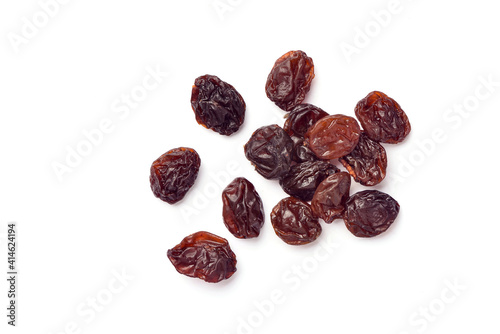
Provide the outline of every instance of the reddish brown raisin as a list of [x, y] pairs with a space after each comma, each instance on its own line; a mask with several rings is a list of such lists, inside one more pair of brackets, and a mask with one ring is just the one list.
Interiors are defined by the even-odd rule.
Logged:
[[311, 82], [314, 77], [314, 67], [313, 60], [302, 51], [290, 51], [282, 56], [275, 62], [274, 66], [268, 76], [265, 88], [268, 98], [272, 101], [279, 107], [285, 111], [289, 111], [302, 102], [310, 89]]
[[380, 183], [385, 178], [387, 165], [387, 157], [386, 152], [382, 145], [368, 138], [364, 131], [363, 133], [362, 131], [358, 144], [353, 151], [341, 158], [339, 160], [355, 180], [365, 186], [372, 186]]
[[318, 185], [326, 178], [330, 175], [340, 171], [337, 167], [325, 161], [317, 160], [319, 161], [306, 162], [300, 163], [292, 166], [289, 172], [285, 176], [280, 179], [280, 184], [283, 190], [289, 195], [305, 201], [309, 201], [312, 199]]
[[329, 160], [339, 158], [351, 152], [358, 143], [361, 130], [357, 121], [352, 117], [339, 114], [337, 115], [331, 115], [322, 118], [310, 127], [305, 136], [306, 143], [319, 158]]
[[180, 147], [167, 152], [154, 161], [150, 169], [150, 182], [151, 188], [155, 196], [168, 203], [173, 204], [183, 199], [189, 189], [193, 186], [198, 174], [201, 162], [200, 158], [196, 151], [190, 148]]
[[320, 108], [310, 104], [300, 104], [293, 109], [288, 113], [283, 129], [291, 136], [296, 136], [303, 137], [309, 128], [313, 125], [320, 119], [329, 115]]
[[355, 108], [355, 113], [368, 137], [374, 141], [386, 143], [398, 143], [404, 140], [411, 130], [411, 127], [407, 116], [397, 102], [382, 92], [375, 91], [370, 93], [363, 99], [358, 102]]
[[264, 223], [264, 211], [262, 201], [253, 184], [245, 178], [240, 177], [232, 181], [224, 190], [222, 194], [223, 208], [223, 219], [226, 226], [233, 235], [238, 238], [249, 238], [258, 237], [261, 229]]
[[274, 124], [267, 126], [261, 127], [254, 132], [249, 140], [244, 147], [246, 157], [255, 167], [257, 172], [268, 179], [272, 179], [279, 178], [289, 172], [291, 164], [291, 156], [293, 148], [293, 142], [289, 135], [278, 125]]
[[397, 201], [387, 194], [376, 190], [365, 190], [357, 193], [350, 197], [346, 204], [346, 208], [344, 216], [344, 220], [347, 227], [351, 233], [358, 237], [371, 237], [376, 236], [384, 232], [389, 228], [396, 218], [399, 212], [400, 207]]
[[322, 229], [317, 217], [315, 217], [308, 203], [292, 197], [287, 197], [289, 198], [282, 199], [273, 209], [271, 213], [271, 222], [276, 234], [286, 243], [292, 245], [304, 245], [316, 240], [321, 233]]
[[202, 231], [195, 233], [184, 238], [181, 242], [173, 248], [168, 250], [167, 255], [177, 271], [186, 276], [199, 278], [207, 282], [214, 283], [230, 278], [236, 271], [236, 256], [232, 251], [227, 240], [211, 233]]
[[217, 76], [209, 75], [205, 75], [197, 78], [192, 88], [191, 105], [198, 123], [206, 128], [210, 129], [222, 135], [230, 135], [238, 130], [244, 121], [246, 105], [242, 97], [233, 86], [221, 80]]
[[322, 219], [327, 223], [332, 223], [334, 219], [342, 218], [346, 201], [348, 201], [351, 182], [351, 178], [349, 174], [345, 172], [340, 172], [329, 176], [320, 183], [315, 192], [311, 202], [311, 207], [314, 214], [318, 217]]

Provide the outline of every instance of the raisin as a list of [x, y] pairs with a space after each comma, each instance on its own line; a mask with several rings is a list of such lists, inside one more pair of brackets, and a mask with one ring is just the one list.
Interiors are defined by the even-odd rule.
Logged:
[[236, 271], [236, 257], [231, 249], [227, 240], [223, 238], [208, 232], [200, 231], [184, 238], [181, 242], [173, 248], [168, 250], [167, 255], [177, 271], [186, 276], [199, 278], [207, 282], [214, 283], [230, 278]]
[[309, 161], [317, 161], [318, 159], [312, 150], [304, 144], [304, 139], [301, 137], [295, 136], [291, 136], [291, 138], [294, 144], [292, 152], [292, 161], [296, 163], [299, 163]]
[[183, 199], [189, 189], [193, 186], [198, 174], [201, 162], [200, 158], [197, 152], [191, 148], [181, 147], [168, 151], [152, 163], [150, 170], [150, 182], [151, 188], [155, 196], [168, 203], [173, 204]]
[[339, 160], [352, 176], [356, 182], [358, 182], [366, 186], [373, 186], [380, 183], [385, 178], [387, 165], [387, 157], [386, 152], [382, 145], [368, 138], [365, 132], [362, 132], [360, 136], [358, 144], [353, 151], [341, 158]]
[[305, 201], [309, 201], [312, 199], [318, 185], [326, 178], [330, 175], [340, 171], [337, 167], [325, 161], [317, 160], [319, 161], [306, 162], [300, 163], [292, 166], [287, 174], [280, 179], [280, 184], [283, 190], [289, 195]]
[[253, 184], [245, 178], [239, 177], [234, 180], [224, 189], [222, 194], [223, 208], [223, 219], [226, 226], [233, 235], [238, 238], [249, 238], [258, 237], [261, 229], [264, 223], [264, 213], [262, 201]]
[[375, 91], [370, 93], [363, 99], [358, 102], [355, 108], [355, 113], [367, 135], [371, 139], [378, 142], [389, 143], [398, 143], [404, 140], [411, 130], [411, 126], [406, 114], [397, 102], [382, 92]]
[[327, 223], [332, 223], [334, 219], [342, 218], [344, 211], [346, 202], [349, 198], [349, 194], [351, 182], [351, 176], [346, 172], [339, 172], [329, 176], [320, 183], [315, 192], [311, 202], [311, 207], [314, 214], [318, 217], [322, 219]]
[[339, 114], [337, 115], [331, 115], [322, 118], [309, 128], [305, 136], [306, 143], [317, 156], [318, 158], [327, 160], [339, 158], [351, 152], [358, 143], [361, 130], [357, 121], [352, 117]]
[[192, 88], [191, 105], [198, 123], [206, 128], [211, 129], [219, 134], [228, 136], [237, 131], [244, 121], [246, 105], [242, 97], [233, 86], [212, 75], [205, 75], [197, 78]]
[[257, 172], [268, 179], [272, 179], [279, 178], [289, 172], [291, 164], [291, 158], [293, 147], [293, 142], [289, 135], [278, 125], [274, 124], [272, 125], [264, 126], [256, 130], [244, 147], [245, 154], [247, 158], [255, 167]]
[[329, 115], [323, 110], [313, 105], [309, 104], [301, 104], [297, 106], [287, 114], [287, 118], [283, 127], [286, 132], [291, 136], [296, 136], [303, 137], [307, 131], [309, 127], [313, 125], [320, 119]]
[[313, 61], [304, 51], [290, 51], [282, 56], [277, 60], [268, 76], [265, 87], [268, 98], [272, 101], [279, 107], [285, 111], [289, 111], [302, 102], [309, 91], [312, 80], [314, 77], [314, 66]]
[[388, 229], [397, 217], [400, 207], [397, 201], [387, 194], [376, 190], [365, 190], [357, 193], [350, 197], [346, 203], [346, 207], [344, 217], [345, 224], [351, 233], [358, 237], [373, 237], [382, 233]]
[[276, 234], [280, 238], [286, 243], [292, 245], [304, 245], [316, 240], [321, 233], [322, 229], [317, 217], [314, 216], [309, 204], [293, 197], [287, 197], [289, 198], [282, 199], [273, 209], [271, 213], [271, 222]]

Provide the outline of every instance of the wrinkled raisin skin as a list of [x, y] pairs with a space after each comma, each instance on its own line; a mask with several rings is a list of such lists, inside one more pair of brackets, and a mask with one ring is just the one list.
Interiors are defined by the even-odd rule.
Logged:
[[268, 126], [264, 126], [256, 130], [244, 147], [245, 154], [247, 158], [255, 167], [256, 171], [266, 178], [271, 179], [279, 178], [289, 172], [291, 164], [291, 156], [293, 148], [293, 142], [289, 135], [278, 125], [274, 124]]
[[358, 237], [374, 237], [386, 231], [392, 224], [397, 217], [400, 207], [397, 201], [387, 194], [376, 190], [365, 190], [357, 193], [350, 197], [346, 204], [346, 208], [344, 216], [344, 220], [347, 227], [351, 233]]
[[368, 137], [373, 140], [378, 142], [394, 144], [403, 141], [410, 132], [411, 128], [407, 115], [396, 101], [380, 91], [375, 91], [370, 93], [364, 98], [358, 102], [355, 108], [355, 113]]
[[305, 136], [306, 143], [317, 156], [318, 158], [328, 160], [337, 159], [351, 152], [358, 143], [361, 130], [357, 121], [352, 117], [340, 114], [327, 116], [322, 118], [309, 128]]
[[328, 177], [321, 182], [317, 188], [315, 193], [311, 202], [311, 207], [314, 214], [318, 217], [322, 219], [327, 223], [332, 223], [334, 219], [342, 218], [345, 208], [345, 204], [349, 198], [349, 194], [351, 182], [351, 176], [346, 172], [339, 172]]
[[305, 201], [309, 201], [312, 199], [318, 185], [326, 178], [330, 175], [340, 171], [337, 167], [325, 161], [317, 160], [319, 161], [306, 162], [300, 163], [292, 166], [289, 172], [285, 176], [280, 179], [280, 184], [283, 190], [289, 195]]
[[291, 136], [291, 138], [294, 144], [292, 152], [292, 159], [293, 163], [300, 163], [308, 161], [315, 161], [319, 160], [318, 158], [310, 148], [305, 145], [304, 140], [302, 137], [295, 136]]
[[264, 211], [262, 201], [253, 184], [245, 178], [240, 177], [234, 180], [224, 189], [222, 194], [223, 208], [223, 219], [225, 224], [228, 229], [235, 237], [244, 239], [258, 237], [261, 229], [264, 223]]
[[308, 203], [292, 197], [287, 197], [289, 198], [282, 199], [273, 209], [271, 213], [271, 222], [276, 234], [280, 238], [286, 243], [292, 245], [302, 245], [307, 244], [317, 239], [321, 233], [322, 229], [317, 217], [315, 217]]
[[293, 109], [288, 113], [283, 129], [291, 136], [296, 136], [303, 137], [309, 128], [313, 125], [320, 119], [329, 115], [325, 111], [320, 108], [310, 104], [300, 104]]
[[228, 136], [237, 131], [244, 121], [246, 105], [242, 97], [233, 86], [212, 75], [205, 75], [197, 78], [192, 88], [191, 105], [198, 123], [206, 128], [211, 129], [219, 134]]
[[341, 158], [339, 160], [348, 171], [357, 183], [358, 182], [365, 186], [373, 186], [378, 184], [385, 178], [387, 166], [387, 156], [384, 147], [380, 144], [368, 138], [368, 136], [362, 131], [358, 144], [352, 152]]
[[265, 88], [268, 98], [272, 101], [279, 107], [285, 111], [289, 111], [302, 102], [310, 89], [311, 82], [314, 77], [314, 66], [313, 61], [304, 51], [291, 51], [283, 55], [277, 60], [268, 76]]
[[176, 203], [183, 199], [186, 194], [193, 185], [197, 177], [201, 162], [200, 158], [196, 151], [191, 148], [181, 147], [168, 151], [152, 163], [150, 170], [150, 182], [151, 188], [155, 196], [170, 204]]
[[236, 256], [232, 251], [227, 240], [223, 238], [208, 232], [201, 231], [185, 237], [181, 242], [173, 248], [168, 250], [167, 255], [177, 271], [182, 274], [191, 277], [199, 278], [207, 282], [216, 283], [229, 278], [236, 272]]

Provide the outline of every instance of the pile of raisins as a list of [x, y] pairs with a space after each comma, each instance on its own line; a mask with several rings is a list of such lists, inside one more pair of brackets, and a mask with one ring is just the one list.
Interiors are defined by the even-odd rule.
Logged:
[[[387, 155], [382, 143], [392, 144], [402, 142], [411, 130], [408, 117], [396, 101], [379, 91], [371, 92], [354, 106], [356, 118], [341, 114], [330, 115], [321, 108], [303, 102], [315, 76], [313, 60], [302, 51], [289, 51], [276, 61], [267, 79], [265, 87], [267, 97], [286, 113], [283, 127], [273, 124], [258, 128], [244, 146], [244, 155], [265, 179], [276, 180], [288, 196], [275, 205], [270, 214], [271, 223], [277, 236], [289, 245], [303, 245], [315, 241], [322, 232], [321, 220], [328, 224], [342, 218], [348, 230], [357, 237], [374, 237], [386, 231], [395, 220], [399, 212], [399, 203], [389, 195], [377, 190], [366, 190], [350, 195], [351, 179], [365, 186], [376, 186], [386, 177]], [[232, 276], [236, 271], [236, 257], [225, 238], [203, 231], [187, 236], [166, 254], [179, 273], [209, 282], [218, 282]], [[197, 78], [192, 88], [191, 104], [197, 123], [222, 135], [229, 136], [237, 131], [244, 122], [246, 103], [233, 86], [212, 75], [205, 75]], [[167, 152], [152, 163], [150, 174], [151, 188], [155, 196], [172, 205], [183, 199], [196, 180], [201, 162], [199, 155], [193, 148], [180, 147]], [[243, 177], [237, 177], [222, 192], [222, 221], [232, 235], [241, 239], [258, 237], [265, 220], [262, 200], [252, 183]], [[347, 171], [341, 171], [334, 162], [339, 162]]]

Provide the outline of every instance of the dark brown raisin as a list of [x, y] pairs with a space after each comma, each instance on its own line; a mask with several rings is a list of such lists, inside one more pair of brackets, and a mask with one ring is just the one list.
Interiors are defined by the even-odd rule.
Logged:
[[387, 165], [387, 157], [386, 152], [382, 145], [368, 138], [365, 132], [362, 131], [358, 144], [353, 151], [341, 158], [339, 160], [355, 180], [365, 186], [373, 186], [380, 183], [385, 178]]
[[183, 199], [189, 189], [193, 186], [198, 174], [201, 162], [200, 158], [196, 151], [191, 148], [181, 147], [168, 151], [152, 163], [150, 170], [150, 182], [151, 188], [155, 196], [168, 203], [173, 204]]
[[364, 98], [358, 102], [355, 108], [355, 113], [368, 137], [374, 141], [386, 143], [398, 143], [404, 140], [411, 130], [411, 126], [406, 114], [397, 102], [380, 91], [375, 91], [370, 93]]
[[272, 101], [279, 107], [285, 111], [289, 111], [302, 102], [310, 89], [311, 82], [314, 77], [314, 67], [313, 60], [302, 51], [290, 51], [282, 56], [277, 60], [268, 76], [265, 88], [268, 98]]
[[206, 128], [210, 129], [222, 135], [230, 135], [238, 130], [244, 121], [246, 105], [242, 97], [233, 86], [221, 80], [217, 76], [209, 75], [205, 75], [197, 78], [192, 88], [191, 105], [196, 117], [197, 122]]
[[306, 162], [300, 163], [292, 166], [287, 174], [280, 179], [280, 184], [283, 190], [289, 195], [305, 201], [309, 201], [312, 199], [318, 185], [326, 178], [330, 175], [340, 171], [337, 167], [325, 161], [317, 160], [319, 161]]
[[232, 251], [227, 240], [223, 238], [208, 232], [201, 231], [190, 235], [184, 238], [181, 242], [173, 248], [168, 250], [167, 255], [177, 271], [186, 276], [199, 278], [207, 282], [214, 283], [230, 278], [236, 271], [236, 256]]
[[337, 159], [349, 153], [354, 149], [358, 142], [361, 130], [357, 121], [352, 117], [339, 114], [337, 115], [331, 115], [322, 118], [309, 128], [305, 136], [306, 143], [319, 158], [328, 160]]
[[347, 227], [351, 233], [358, 237], [374, 237], [384, 232], [389, 228], [396, 218], [399, 212], [400, 207], [397, 201], [387, 194], [376, 190], [365, 190], [357, 193], [350, 197], [346, 204], [346, 208], [344, 216], [344, 220]]
[[313, 125], [320, 119], [329, 115], [323, 110], [313, 105], [309, 104], [300, 104], [293, 109], [288, 113], [283, 129], [291, 136], [296, 136], [303, 137], [309, 128]]
[[321, 182], [317, 188], [315, 193], [311, 202], [311, 207], [314, 214], [318, 217], [322, 219], [327, 223], [332, 223], [334, 219], [342, 218], [345, 208], [345, 204], [349, 197], [351, 178], [347, 172], [340, 172], [329, 176]]
[[296, 163], [299, 163], [309, 161], [316, 161], [319, 159], [318, 158], [310, 148], [305, 145], [303, 137], [291, 136], [292, 142], [293, 140], [294, 146], [292, 152], [292, 161]]
[[289, 172], [291, 164], [291, 156], [293, 148], [293, 142], [289, 135], [278, 125], [274, 124], [272, 125], [264, 126], [256, 130], [244, 147], [245, 154], [247, 158], [255, 167], [257, 172], [268, 179], [272, 179], [279, 178]]
[[282, 199], [273, 209], [271, 213], [271, 222], [276, 234], [280, 238], [286, 243], [292, 245], [304, 245], [316, 240], [321, 233], [322, 229], [317, 217], [315, 217], [308, 203], [292, 197], [287, 197], [289, 198]]
[[226, 226], [233, 235], [238, 238], [251, 238], [258, 237], [261, 229], [264, 223], [264, 211], [262, 201], [253, 184], [245, 178], [239, 177], [234, 180], [224, 189], [222, 194], [223, 208], [223, 219]]

